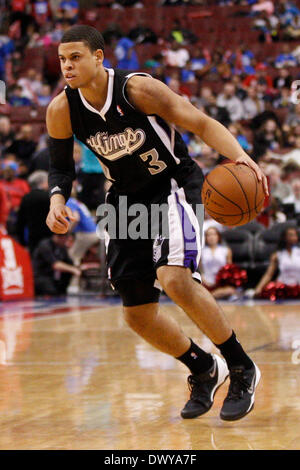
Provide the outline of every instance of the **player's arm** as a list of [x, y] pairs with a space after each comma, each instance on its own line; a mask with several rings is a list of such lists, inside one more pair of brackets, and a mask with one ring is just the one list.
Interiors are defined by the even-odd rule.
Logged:
[[263, 181], [264, 191], [268, 195], [268, 186], [266, 177], [258, 166], [244, 151], [238, 142], [228, 130], [220, 123], [199, 110], [195, 107], [187, 100], [173, 92], [170, 88], [158, 80], [148, 77], [134, 76], [129, 79], [126, 89], [130, 102], [139, 110], [146, 114], [155, 114], [167, 121], [185, 129], [201, 137], [205, 143], [222, 155], [236, 162], [245, 164], [252, 168], [255, 172], [259, 181]]
[[260, 295], [260, 294], [265, 286], [271, 281], [277, 269], [278, 264], [278, 260], [277, 253], [273, 253], [270, 259], [270, 263], [265, 273], [258, 284], [255, 289], [255, 294], [256, 296]]
[[75, 177], [75, 168], [73, 156], [73, 146], [74, 142], [68, 103], [65, 92], [63, 92], [54, 98], [48, 107], [47, 111], [46, 120], [47, 129], [49, 136], [50, 163], [48, 180], [49, 184], [50, 200], [50, 209], [47, 217], [46, 222], [50, 230], [58, 234], [66, 233], [69, 229], [69, 223], [67, 217], [72, 221], [74, 217], [71, 209], [65, 205], [71, 193], [72, 183]]

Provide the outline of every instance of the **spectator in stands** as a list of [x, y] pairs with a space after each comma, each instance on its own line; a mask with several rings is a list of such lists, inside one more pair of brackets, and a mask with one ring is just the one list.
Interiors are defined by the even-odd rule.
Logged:
[[69, 250], [69, 254], [73, 261], [75, 266], [79, 266], [84, 255], [91, 246], [100, 241], [96, 233], [96, 224], [88, 208], [81, 202], [76, 199], [78, 182], [76, 180], [73, 184], [72, 194], [67, 203], [68, 207], [70, 207], [74, 214], [76, 219], [71, 225], [71, 230], [74, 235], [75, 233], [75, 240]]
[[216, 227], [209, 227], [205, 233], [205, 246], [202, 252], [200, 264], [200, 270], [202, 282], [210, 291], [215, 298], [227, 298], [234, 295], [236, 293], [236, 289], [232, 286], [217, 286], [217, 282], [216, 278], [219, 270], [227, 264], [232, 264], [232, 252], [230, 248], [221, 244], [222, 240], [221, 234]]
[[49, 168], [50, 155], [49, 150], [49, 143], [48, 136], [46, 136], [45, 146], [36, 151], [32, 156], [29, 163], [28, 164], [28, 173], [30, 174], [36, 171], [41, 170], [48, 172]]
[[273, 2], [269, 0], [258, 0], [257, 3], [253, 4], [251, 7], [251, 12], [254, 13], [265, 12], [269, 15], [272, 15], [274, 12], [275, 7], [274, 6]]
[[184, 28], [181, 23], [180, 19], [176, 18], [173, 22], [173, 26], [172, 26], [169, 39], [172, 41], [172, 40], [176, 40], [178, 43], [183, 45], [195, 43], [197, 39], [196, 35], [189, 29]]
[[267, 11], [261, 11], [254, 14], [255, 15], [255, 19], [253, 23], [253, 27], [261, 32], [258, 39], [261, 42], [271, 43], [273, 41], [279, 40], [278, 39], [279, 30], [280, 26], [278, 18], [274, 15], [270, 15]]
[[28, 246], [29, 251], [32, 253], [42, 239], [51, 237], [52, 233], [46, 225], [46, 220], [49, 210], [48, 178], [48, 173], [44, 171], [36, 171], [29, 176], [28, 181], [31, 188], [30, 192], [23, 197], [21, 202], [17, 217], [17, 225], [16, 232], [20, 243], [25, 246]]
[[8, 103], [13, 106], [15, 107], [24, 106], [31, 106], [32, 104], [31, 100], [23, 95], [23, 90], [21, 86], [20, 85], [16, 85], [11, 88], [11, 89], [8, 94]]
[[279, 69], [278, 74], [274, 79], [274, 83], [273, 84], [274, 88], [278, 89], [279, 90], [285, 88], [290, 88], [293, 80], [292, 74], [291, 76], [290, 71], [288, 68], [283, 67]]
[[290, 151], [279, 157], [280, 159], [281, 157], [282, 168], [285, 172], [286, 173], [291, 173], [300, 170], [300, 135], [299, 135], [295, 137], [294, 148]]
[[205, 49], [201, 48], [197, 48], [193, 53], [191, 59], [191, 69], [194, 71], [201, 70], [205, 66], [208, 64], [208, 53], [206, 53]]
[[[71, 208], [76, 220], [70, 224], [70, 230], [75, 236], [74, 241], [69, 250], [69, 255], [75, 266], [79, 267], [84, 256], [92, 246], [99, 243], [99, 239], [96, 232], [96, 224], [88, 208], [81, 202], [76, 199], [77, 191], [77, 180], [73, 184], [72, 193], [66, 205]], [[77, 293], [79, 290], [79, 281], [78, 277], [74, 276], [70, 283], [68, 290], [68, 293]]]
[[205, 110], [207, 114], [223, 124], [223, 125], [227, 127], [229, 125], [231, 121], [229, 112], [227, 108], [223, 106], [218, 106], [217, 101], [217, 99], [213, 93], [209, 98], [208, 96], [209, 103], [206, 107], [205, 105]]
[[264, 100], [260, 97], [258, 95], [257, 89], [257, 85], [253, 83], [253, 84], [248, 87], [247, 90], [247, 96], [243, 102], [244, 114], [244, 119], [249, 120], [250, 120], [265, 110], [265, 104]]
[[137, 54], [134, 48], [135, 43], [126, 37], [122, 37], [122, 38], [118, 40], [114, 39], [112, 41], [112, 45], [114, 49], [114, 54], [117, 60], [117, 67], [121, 69], [128, 70], [136, 70], [139, 68], [139, 64]]
[[289, 67], [293, 67], [297, 66], [297, 60], [294, 54], [291, 52], [291, 48], [289, 44], [285, 44], [282, 46], [282, 50], [280, 54], [275, 58], [274, 65], [276, 68]]
[[37, 144], [33, 139], [33, 131], [31, 123], [22, 125], [20, 130], [17, 134], [15, 139], [13, 143], [9, 149], [11, 153], [14, 153], [21, 162], [28, 168], [30, 160], [36, 149]]
[[10, 119], [6, 116], [0, 116], [0, 154], [5, 155], [6, 151], [9, 149], [13, 142], [15, 138], [15, 132], [12, 130], [11, 125]]
[[9, 36], [5, 34], [0, 34], [0, 80], [6, 80], [6, 64], [9, 59], [11, 56], [15, 49], [15, 45], [13, 40], [11, 40]]
[[284, 147], [284, 135], [281, 129], [275, 119], [270, 118], [263, 121], [259, 128], [254, 132], [253, 151], [253, 158], [257, 161], [264, 155], [268, 149], [273, 150], [277, 150]]
[[101, 165], [98, 160], [90, 149], [80, 142], [76, 140], [74, 147], [74, 160], [77, 160], [77, 180], [78, 178], [77, 193], [78, 199], [86, 205], [90, 211], [96, 211], [98, 205], [105, 202], [105, 190], [104, 192], [105, 177]]
[[248, 140], [245, 134], [244, 133], [242, 126], [237, 122], [228, 126], [228, 130], [233, 134], [241, 146], [247, 153], [251, 152], [252, 148], [252, 145]]
[[234, 84], [235, 88], [235, 95], [242, 101], [244, 101], [247, 96], [247, 92], [245, 87], [242, 82], [242, 76], [240, 75], [233, 75], [231, 81]]
[[42, 74], [33, 68], [30, 68], [26, 71], [24, 76], [18, 79], [17, 84], [22, 87], [22, 96], [26, 97], [32, 102], [37, 102], [37, 94], [41, 92], [42, 84], [43, 79]]
[[19, 166], [17, 162], [12, 160], [7, 155], [7, 158], [1, 162], [1, 173], [2, 179], [0, 179], [0, 186], [5, 190], [8, 200], [10, 209], [14, 211], [18, 210], [22, 199], [24, 195], [28, 193], [30, 189], [27, 182], [25, 180], [18, 178], [18, 170]]
[[278, 270], [279, 272], [275, 281], [291, 286], [300, 284], [300, 255], [299, 238], [297, 229], [293, 227], [290, 227], [283, 231], [281, 236], [277, 251], [271, 255], [270, 263], [265, 273], [255, 288], [254, 294], [257, 298], [264, 293], [264, 289], [267, 288], [270, 283]]
[[62, 0], [59, 4], [58, 11], [57, 9], [56, 14], [57, 18], [70, 21], [72, 25], [73, 24], [78, 20], [79, 8], [79, 4], [77, 0]]
[[141, 18], [137, 25], [136, 25], [130, 30], [128, 34], [128, 38], [135, 42], [137, 44], [148, 44], [146, 43], [156, 44], [158, 39], [158, 38], [155, 32], [148, 26], [143, 18]]
[[268, 164], [265, 168], [265, 173], [268, 179], [269, 185], [270, 194], [275, 198], [281, 202], [288, 197], [291, 193], [290, 185], [282, 181], [282, 171], [279, 165], [273, 164]]
[[222, 49], [216, 48], [218, 49], [214, 50], [211, 58], [211, 62], [201, 70], [199, 70], [197, 75], [199, 79], [207, 75], [210, 80], [219, 80], [221, 79], [225, 81], [231, 79], [232, 75], [232, 70], [227, 58]]
[[173, 39], [171, 43], [170, 48], [163, 51], [163, 54], [165, 58], [165, 64], [168, 66], [174, 67], [178, 67], [180, 68], [185, 67], [186, 63], [189, 61], [190, 57], [188, 50], [179, 43], [174, 39]]
[[284, 38], [288, 40], [293, 39], [298, 39], [300, 36], [300, 12], [299, 14], [293, 17], [290, 22], [288, 26], [285, 28], [284, 33]]
[[40, 26], [44, 25], [46, 22], [50, 20], [51, 16], [51, 11], [49, 3], [49, 0], [34, 0], [32, 3], [32, 9], [31, 13], [36, 23]]
[[15, 161], [9, 160], [9, 156], [7, 154], [7, 158], [1, 162], [1, 167], [2, 179], [0, 179], [0, 186], [5, 192], [7, 197], [8, 205], [8, 209], [7, 230], [10, 235], [14, 235], [16, 230], [16, 226], [17, 214], [22, 199], [24, 195], [28, 193], [30, 189], [27, 182], [25, 180], [18, 178], [18, 174], [17, 176], [19, 166]]
[[228, 111], [230, 117], [231, 123], [242, 119], [244, 114], [243, 105], [241, 100], [235, 96], [235, 87], [233, 83], [226, 83], [223, 89], [223, 93], [219, 94], [217, 98], [217, 105], [221, 107], [225, 107]]
[[48, 106], [52, 98], [51, 89], [50, 85], [49, 85], [46, 83], [44, 83], [41, 88], [41, 90], [39, 94], [37, 96], [37, 101], [39, 106]]
[[280, 0], [277, 2], [276, 9], [276, 15], [279, 19], [281, 27], [285, 28], [290, 25], [293, 19], [296, 16], [300, 13], [300, 11], [295, 5], [295, 4], [289, 1], [285, 0]]
[[286, 88], [282, 88], [279, 94], [275, 99], [274, 99], [272, 104], [274, 108], [278, 109], [278, 108], [282, 109], [283, 108], [290, 108], [291, 104], [291, 89], [287, 87]]
[[294, 204], [294, 211], [295, 215], [296, 215], [300, 214], [300, 178], [295, 178], [291, 183], [292, 194], [283, 200], [284, 205], [285, 204]]
[[256, 65], [255, 72], [256, 73], [248, 75], [245, 79], [244, 78], [243, 84], [245, 87], [249, 87], [253, 84], [261, 83], [265, 82], [268, 89], [274, 88], [273, 87], [273, 82], [272, 78], [268, 73], [267, 66], [264, 62], [260, 62]]
[[72, 276], [74, 275], [79, 277], [81, 274], [81, 270], [77, 267], [73, 266], [72, 261], [68, 254], [68, 248], [70, 244], [70, 234], [65, 234], [61, 235], [55, 234], [50, 238], [42, 240], [34, 251], [32, 260], [33, 266], [35, 285], [35, 289], [36, 295], [45, 295], [56, 296], [65, 295]]
[[195, 72], [191, 69], [192, 65], [190, 59], [186, 64], [181, 70], [181, 81], [184, 83], [192, 83], [196, 81], [196, 77]]
[[298, 125], [300, 125], [300, 103], [297, 103], [289, 113], [288, 113], [286, 117], [285, 124], [290, 127], [295, 127]]

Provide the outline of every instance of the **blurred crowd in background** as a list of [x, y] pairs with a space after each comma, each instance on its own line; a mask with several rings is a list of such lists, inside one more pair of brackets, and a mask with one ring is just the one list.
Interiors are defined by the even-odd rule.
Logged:
[[[6, 84], [6, 100], [0, 95], [0, 189], [6, 210], [2, 212], [0, 223], [7, 233], [30, 250], [36, 275], [40, 279], [36, 283], [36, 293], [50, 295], [61, 292], [78, 292], [84, 266], [99, 267], [96, 235], [96, 208], [104, 201], [107, 185], [100, 165], [89, 149], [79, 142], [75, 143], [74, 152], [77, 174], [70, 203], [78, 218], [70, 234], [63, 237], [51, 235], [44, 222], [48, 211], [47, 174], [49, 162], [45, 124], [45, 111], [50, 102], [63, 88], [57, 56], [57, 47], [64, 32], [74, 24], [81, 23], [94, 25], [101, 31], [106, 43], [105, 66], [132, 70], [143, 70], [167, 84], [171, 89], [226, 126], [237, 139], [245, 151], [263, 168], [269, 180], [270, 194], [250, 236], [266, 233], [279, 224], [288, 224], [297, 228], [300, 220], [300, 2], [284, 0], [273, 1], [255, 0], [224, 1], [186, 0], [132, 0], [79, 2], [75, 0], [0, 0], [0, 79]], [[179, 128], [192, 157], [206, 174], [225, 158], [210, 148], [197, 136]], [[251, 282], [249, 271], [258, 265], [254, 252], [259, 244], [253, 238], [247, 273]], [[205, 229], [215, 226], [219, 234], [237, 229], [227, 229], [206, 218]], [[237, 260], [234, 249], [229, 259], [222, 251], [223, 264], [231, 264]], [[269, 258], [260, 265], [262, 275], [269, 265]], [[236, 295], [236, 286], [231, 286], [226, 295]], [[57, 252], [57, 259], [47, 256], [48, 251]], [[90, 264], [83, 262], [90, 255]]]

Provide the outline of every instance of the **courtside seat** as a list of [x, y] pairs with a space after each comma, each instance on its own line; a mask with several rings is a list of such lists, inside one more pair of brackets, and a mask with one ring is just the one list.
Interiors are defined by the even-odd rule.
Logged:
[[272, 227], [263, 231], [256, 233], [254, 237], [254, 263], [256, 268], [259, 269], [263, 268], [266, 269], [269, 264], [271, 254], [277, 250], [279, 241], [282, 233], [285, 229], [291, 226], [297, 227], [297, 220], [290, 220], [290, 221], [273, 225]]
[[261, 224], [255, 220], [252, 221], [242, 226], [243, 229], [249, 232], [253, 235], [262, 231], [266, 230], [265, 226]]
[[251, 232], [246, 230], [238, 227], [233, 229], [226, 231], [222, 233], [222, 238], [231, 249], [232, 251], [232, 259], [235, 264], [244, 269], [248, 269], [252, 267], [253, 263], [253, 236]]

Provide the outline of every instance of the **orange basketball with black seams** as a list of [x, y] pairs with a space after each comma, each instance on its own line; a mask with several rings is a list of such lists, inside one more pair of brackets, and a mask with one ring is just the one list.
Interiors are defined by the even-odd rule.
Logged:
[[202, 190], [202, 201], [205, 207], [206, 212], [214, 219], [220, 223], [227, 226], [240, 226], [246, 224], [255, 218], [261, 211], [264, 204], [265, 196], [262, 182], [259, 182], [254, 171], [246, 165], [242, 164], [228, 163], [229, 164], [219, 165], [206, 176]]

